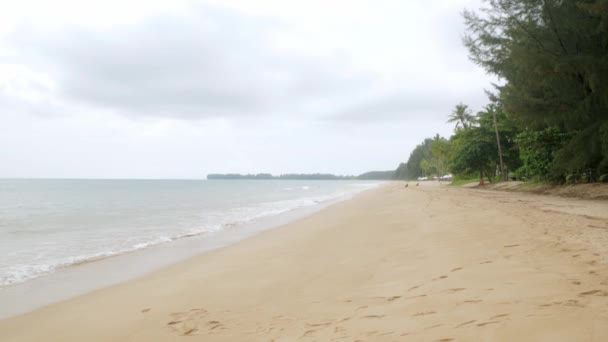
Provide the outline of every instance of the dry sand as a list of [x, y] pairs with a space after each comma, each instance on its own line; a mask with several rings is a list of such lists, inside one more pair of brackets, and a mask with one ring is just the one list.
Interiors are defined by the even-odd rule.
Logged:
[[608, 201], [588, 201], [527, 194], [444, 187], [425, 183], [417, 187], [392, 183], [330, 207], [307, 218], [266, 232], [234, 245], [202, 255], [133, 281], [101, 290], [0, 322], [0, 341], [195, 341], [528, 341], [607, 341], [608, 334]]
[[[509, 181], [490, 184], [486, 184], [483, 188], [505, 191], [514, 191], [557, 196], [578, 198], [594, 200], [608, 200], [608, 183], [591, 183], [567, 185], [557, 185], [528, 183], [517, 181]], [[471, 183], [468, 187], [478, 187], [478, 183]]]

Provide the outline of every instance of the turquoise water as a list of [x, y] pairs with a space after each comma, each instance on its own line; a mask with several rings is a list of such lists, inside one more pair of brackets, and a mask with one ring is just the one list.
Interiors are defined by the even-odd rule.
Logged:
[[0, 280], [0, 287], [21, 283], [72, 265], [109, 257], [196, 236], [201, 237], [297, 209], [316, 205], [350, 195], [376, 185], [372, 182], [350, 181], [233, 180], [206, 181], [202, 180], [0, 180]]

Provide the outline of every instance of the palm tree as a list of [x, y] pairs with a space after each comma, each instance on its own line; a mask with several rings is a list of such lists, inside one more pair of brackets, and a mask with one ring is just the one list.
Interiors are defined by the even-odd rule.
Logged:
[[491, 113], [493, 120], [493, 124], [495, 131], [498, 152], [500, 164], [500, 173], [503, 180], [507, 180], [507, 175], [504, 173], [505, 169], [503, 159], [502, 150], [499, 132], [497, 124], [497, 112], [500, 108], [496, 105], [492, 103], [484, 107], [486, 113]]
[[455, 108], [450, 115], [448, 123], [452, 123], [456, 122], [455, 128], [458, 129], [460, 124], [465, 130], [469, 128], [471, 124], [475, 122], [475, 117], [471, 113], [471, 111], [468, 106], [461, 103], [455, 106]]

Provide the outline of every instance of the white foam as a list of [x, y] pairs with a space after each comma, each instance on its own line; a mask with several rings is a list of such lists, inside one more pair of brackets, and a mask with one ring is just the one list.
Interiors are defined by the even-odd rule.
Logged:
[[[378, 183], [355, 183], [329, 193], [317, 193], [317, 186], [313, 192], [308, 184], [300, 187], [308, 196], [253, 203], [234, 207], [223, 210], [205, 211], [201, 216], [202, 223], [197, 227], [174, 229], [168, 228], [148, 235], [143, 231], [135, 229], [131, 231], [121, 232], [124, 236], [116, 236], [109, 240], [104, 232], [94, 232], [93, 237], [98, 236], [105, 238], [103, 245], [79, 246], [77, 240], [71, 244], [74, 251], [80, 249], [79, 255], [55, 256], [46, 255], [58, 250], [54, 241], [45, 241], [40, 243], [48, 252], [27, 256], [28, 262], [9, 265], [3, 265], [0, 261], [0, 287], [18, 284], [53, 272], [60, 268], [131, 252], [170, 242], [175, 240], [212, 233], [253, 222], [261, 219], [278, 215], [298, 209], [312, 206], [346, 197], [378, 185]], [[281, 190], [289, 190], [292, 194], [293, 187], [281, 188]], [[174, 220], [180, 220], [177, 215]]]

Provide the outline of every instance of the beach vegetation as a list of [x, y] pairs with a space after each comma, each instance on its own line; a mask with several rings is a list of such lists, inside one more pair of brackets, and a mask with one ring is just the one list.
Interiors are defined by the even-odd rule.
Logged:
[[[519, 138], [524, 166], [520, 173], [530, 173], [539, 178], [554, 182], [564, 182], [567, 174], [576, 174], [592, 182], [608, 168], [608, 0], [487, 0], [480, 11], [464, 11], [464, 17], [468, 32], [463, 41], [472, 60], [502, 81], [502, 85], [497, 86], [497, 97], [505, 112], [524, 132]], [[528, 163], [535, 153], [526, 142], [542, 150], [536, 161]], [[546, 143], [540, 143], [546, 138]]]
[[[448, 114], [448, 122], [455, 123], [454, 134], [447, 141], [448, 159], [441, 153], [433, 153], [431, 146], [434, 139], [427, 139], [413, 151], [407, 163], [399, 168], [408, 172], [396, 172], [395, 177], [413, 178], [446, 170], [460, 176], [476, 172], [480, 177], [561, 183], [573, 183], [603, 181], [608, 173], [608, 0], [485, 0], [482, 9], [464, 11], [463, 16], [467, 30], [463, 40], [471, 60], [500, 80], [489, 95], [489, 104], [474, 115], [467, 105], [460, 103]], [[437, 160], [448, 163], [438, 168]]]

